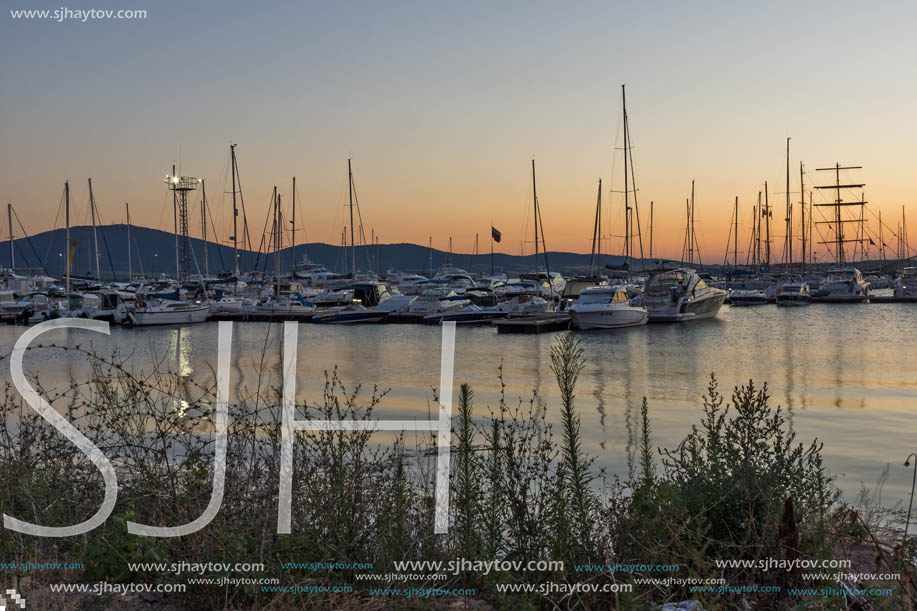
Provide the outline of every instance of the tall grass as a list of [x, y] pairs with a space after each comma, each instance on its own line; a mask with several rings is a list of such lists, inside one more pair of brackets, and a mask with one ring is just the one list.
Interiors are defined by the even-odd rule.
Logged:
[[[161, 526], [185, 524], [201, 514], [209, 501], [213, 469], [212, 411], [216, 392], [211, 384], [160, 371], [143, 377], [130, 372], [116, 355], [105, 357], [75, 349], [92, 364], [92, 379], [51, 398], [116, 465], [120, 488], [115, 512], [105, 525], [84, 536], [60, 539], [35, 538], [4, 530], [0, 535], [3, 562], [84, 562], [83, 572], [43, 574], [31, 584], [33, 600], [41, 600], [41, 581], [98, 580], [117, 582], [182, 581], [168, 572], [130, 571], [127, 562], [264, 562], [265, 572], [206, 576], [277, 578], [281, 585], [346, 585], [354, 589], [349, 595], [263, 592], [259, 587], [192, 587], [176, 601], [187, 609], [278, 609], [373, 603], [400, 609], [405, 600], [368, 598], [370, 587], [475, 587], [475, 597], [501, 607], [645, 608], [671, 599], [695, 597], [682, 585], [638, 589], [631, 595], [499, 594], [497, 584], [592, 581], [621, 583], [652, 574], [575, 571], [576, 564], [678, 564], [685, 568], [678, 576], [729, 577], [731, 585], [762, 582], [760, 571], [719, 571], [712, 562], [717, 558], [826, 557], [833, 554], [841, 505], [822, 463], [820, 444], [799, 445], [778, 408], [771, 408], [767, 390], [751, 383], [735, 389], [727, 406], [713, 379], [704, 400], [704, 417], [675, 449], [659, 450], [653, 446], [649, 405], [645, 399], [641, 409], [640, 469], [632, 481], [600, 485], [583, 443], [575, 386], [586, 361], [576, 335], [562, 334], [550, 351], [559, 399], [547, 409], [558, 414], [558, 437], [535, 397], [508, 399], [501, 365], [496, 375], [501, 387], [497, 404], [478, 408], [472, 387], [461, 384], [453, 430], [449, 535], [433, 533], [435, 442], [426, 436], [380, 441], [367, 431], [299, 432], [294, 445], [292, 534], [276, 535], [280, 445], [280, 390], [260, 381], [256, 392], [238, 397], [230, 406], [225, 498], [218, 516], [203, 530], [181, 538], [157, 539], [127, 535], [126, 520]], [[78, 450], [37, 416], [7, 386], [0, 398], [0, 510], [17, 518], [46, 525], [64, 525], [87, 519], [101, 503], [103, 486], [99, 472]], [[465, 570], [444, 580], [395, 581], [386, 577], [400, 560], [563, 560], [564, 569], [480, 573]], [[387, 392], [378, 388], [348, 387], [332, 369], [318, 403], [298, 405], [297, 419], [373, 419]], [[280, 562], [337, 562], [372, 563], [377, 580], [357, 580], [352, 569], [307, 571], [280, 568]], [[750, 600], [775, 608], [805, 602], [771, 597]]]

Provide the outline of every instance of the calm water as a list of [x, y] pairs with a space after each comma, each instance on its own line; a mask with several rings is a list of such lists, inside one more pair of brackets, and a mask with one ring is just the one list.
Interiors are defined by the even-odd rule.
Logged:
[[[723, 392], [750, 379], [768, 383], [773, 403], [785, 407], [802, 442], [817, 437], [824, 442], [827, 464], [850, 499], [863, 483], [872, 488], [887, 463], [892, 467], [884, 498], [887, 505], [908, 495], [911, 471], [902, 466], [906, 456], [917, 447], [912, 413], [917, 409], [917, 379], [911, 371], [917, 348], [917, 307], [904, 304], [844, 305], [818, 304], [805, 308], [724, 308], [716, 320], [581, 334], [587, 364], [578, 386], [577, 403], [589, 452], [597, 456], [597, 465], [624, 476], [633, 460], [641, 397], [648, 397], [655, 444], [673, 448], [699, 419], [701, 401], [710, 373], [716, 373]], [[376, 415], [384, 419], [427, 418], [433, 386], [439, 386], [440, 328], [412, 325], [334, 326], [299, 324], [298, 393], [300, 400], [317, 401], [321, 396], [324, 371], [337, 365], [344, 383], [392, 389]], [[473, 386], [479, 415], [498, 401], [497, 369], [502, 361], [509, 398], [528, 397], [534, 388], [551, 422], [558, 422], [557, 392], [549, 366], [549, 352], [555, 335], [499, 335], [488, 326], [457, 329], [454, 386], [466, 381]], [[185, 327], [126, 329], [113, 326], [109, 337], [82, 331], [46, 333], [38, 342], [90, 346], [103, 354], [118, 349], [136, 371], [150, 371], [155, 364], [203, 381], [211, 378], [211, 368], [216, 366], [217, 322]], [[263, 361], [266, 372], [262, 384], [279, 385], [280, 324], [235, 323], [232, 362], [233, 397], [242, 389], [254, 390]], [[86, 379], [86, 362], [72, 353], [42, 351], [26, 357], [26, 369], [48, 387], [65, 388], [69, 379]], [[0, 345], [5, 356], [25, 327], [0, 327]], [[9, 380], [8, 359], [1, 361], [2, 377]]]

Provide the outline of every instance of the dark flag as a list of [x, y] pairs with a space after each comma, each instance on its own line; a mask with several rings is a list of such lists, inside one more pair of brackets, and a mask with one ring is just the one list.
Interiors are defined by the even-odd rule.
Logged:
[[492, 225], [492, 238], [495, 242], [500, 243], [502, 235], [500, 231], [494, 227]]
[[876, 246], [875, 242], [870, 238], [868, 238], [871, 246]]

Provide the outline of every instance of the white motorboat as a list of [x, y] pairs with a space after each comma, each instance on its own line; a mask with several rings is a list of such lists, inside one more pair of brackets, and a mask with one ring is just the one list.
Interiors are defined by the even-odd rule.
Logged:
[[628, 296], [628, 292], [625, 286], [595, 286], [582, 289], [577, 299], [569, 309], [574, 326], [579, 329], [607, 329], [645, 325], [649, 318], [646, 308], [642, 306], [634, 305]]
[[912, 299], [917, 300], [917, 267], [907, 267], [901, 270], [899, 277], [895, 280], [894, 287], [894, 297], [901, 299]]
[[776, 302], [778, 306], [786, 307], [787, 306], [803, 306], [811, 304], [812, 299], [808, 283], [800, 280], [793, 280], [783, 284], [778, 288], [776, 296]]
[[765, 290], [755, 289], [735, 289], [729, 293], [730, 302], [732, 306], [739, 307], [766, 305], [770, 302]]
[[693, 269], [682, 268], [652, 273], [645, 287], [643, 302], [648, 314], [650, 321], [683, 321], [708, 319], [716, 316], [725, 299], [727, 294], [724, 290], [710, 287], [706, 283]]
[[82, 295], [82, 313], [89, 318], [108, 321], [110, 322], [114, 321], [117, 314], [118, 307], [121, 302], [121, 296], [117, 291], [107, 290], [99, 290], [86, 293]]
[[506, 300], [498, 304], [494, 309], [506, 314], [517, 315], [523, 315], [540, 314], [548, 312], [550, 308], [550, 302], [540, 297], [529, 295], [517, 295]]
[[825, 280], [821, 285], [816, 296], [819, 301], [856, 303], [866, 301], [869, 295], [869, 284], [864, 281], [859, 269], [851, 268], [829, 270]]
[[255, 315], [268, 316], [291, 316], [299, 314], [308, 314], [313, 312], [317, 309], [314, 305], [305, 303], [295, 298], [275, 298], [271, 297], [263, 300], [251, 309], [251, 313]]
[[119, 306], [116, 321], [127, 325], [146, 326], [197, 323], [206, 321], [210, 313], [210, 304], [197, 302], [157, 299], [149, 302], [138, 301], [130, 308], [123, 304]]

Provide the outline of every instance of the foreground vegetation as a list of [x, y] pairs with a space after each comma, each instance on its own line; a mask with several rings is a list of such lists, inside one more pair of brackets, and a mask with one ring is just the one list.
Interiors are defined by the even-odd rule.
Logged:
[[[535, 399], [509, 401], [503, 392], [497, 406], [477, 407], [472, 387], [461, 385], [453, 430], [449, 535], [433, 534], [436, 439], [398, 436], [381, 445], [370, 431], [298, 433], [294, 448], [292, 535], [276, 534], [280, 465], [280, 388], [259, 389], [231, 400], [225, 492], [220, 512], [204, 530], [179, 538], [146, 538], [127, 534], [126, 521], [163, 526], [185, 524], [201, 515], [210, 500], [213, 468], [211, 417], [215, 388], [163, 372], [142, 376], [129, 372], [116, 356], [106, 359], [74, 349], [92, 363], [92, 380], [50, 400], [113, 461], [118, 471], [119, 495], [114, 514], [102, 527], [82, 536], [54, 540], [0, 531], [0, 563], [82, 562], [82, 571], [0, 571], [0, 585], [16, 585], [34, 608], [65, 608], [46, 586], [57, 582], [186, 583], [188, 575], [130, 569], [128, 563], [222, 562], [264, 564], [264, 572], [214, 572], [205, 577], [278, 578], [280, 586], [345, 586], [349, 593], [264, 591], [258, 584], [235, 587], [194, 585], [166, 600], [180, 609], [278, 609], [329, 606], [363, 608], [440, 607], [453, 598], [372, 596], [375, 588], [475, 589], [461, 601], [473, 607], [655, 609], [668, 602], [698, 599], [707, 609], [908, 608], [915, 583], [913, 543], [889, 528], [888, 518], [863, 496], [864, 509], [844, 506], [822, 463], [820, 444], [798, 442], [779, 407], [772, 406], [766, 387], [750, 383], [733, 389], [728, 402], [712, 376], [704, 400], [703, 418], [675, 449], [656, 449], [652, 439], [650, 406], [643, 402], [639, 465], [624, 481], [602, 477], [583, 448], [575, 392], [584, 359], [575, 335], [565, 333], [552, 348], [551, 365], [559, 389], [559, 426], [552, 428]], [[0, 511], [19, 519], [47, 525], [69, 525], [90, 517], [103, 501], [101, 474], [77, 448], [39, 418], [9, 386], [0, 404]], [[298, 406], [298, 418], [372, 420], [385, 391], [346, 387], [333, 370], [327, 374], [321, 403]], [[397, 581], [395, 563], [402, 560], [459, 560], [563, 561], [563, 569], [456, 572], [441, 580]], [[900, 573], [900, 579], [865, 584], [830, 578], [806, 580], [801, 570], [768, 570], [760, 565], [723, 568], [716, 561], [830, 560], [855, 558], [851, 572]], [[566, 594], [506, 593], [500, 589], [516, 584], [575, 583], [632, 585], [632, 591]], [[844, 596], [791, 594], [792, 588], [849, 588], [889, 587], [891, 594]], [[372, 563], [372, 570], [282, 568], [281, 563]], [[688, 581], [718, 579], [735, 590], [728, 593], [693, 591]], [[104, 599], [72, 601], [72, 608], [97, 608]], [[659, 565], [678, 565], [678, 572], [653, 570]], [[616, 570], [614, 565], [643, 565], [636, 569]], [[379, 576], [368, 581], [356, 577], [366, 572]]]

